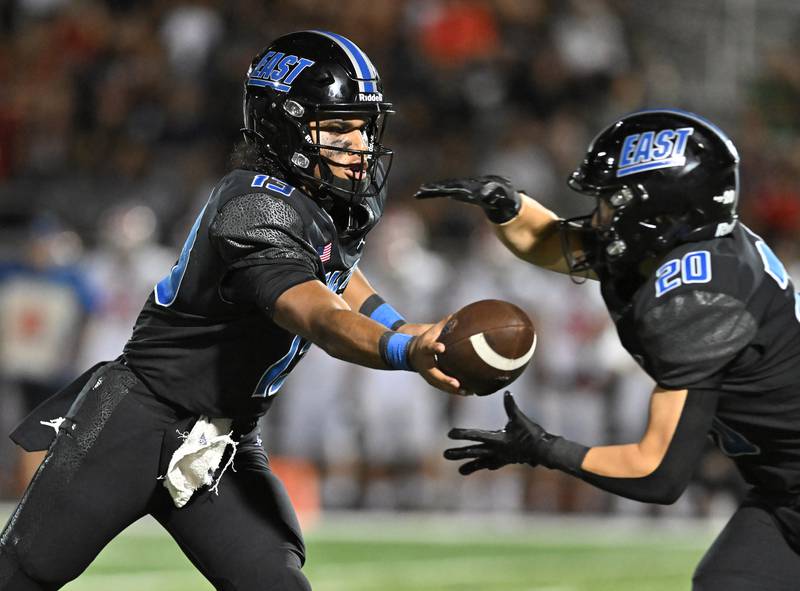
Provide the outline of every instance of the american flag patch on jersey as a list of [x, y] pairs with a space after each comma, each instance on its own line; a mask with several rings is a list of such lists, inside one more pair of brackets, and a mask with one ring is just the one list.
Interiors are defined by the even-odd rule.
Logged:
[[324, 263], [330, 260], [331, 256], [332, 248], [332, 243], [327, 243], [323, 248], [317, 248], [318, 253], [321, 261]]

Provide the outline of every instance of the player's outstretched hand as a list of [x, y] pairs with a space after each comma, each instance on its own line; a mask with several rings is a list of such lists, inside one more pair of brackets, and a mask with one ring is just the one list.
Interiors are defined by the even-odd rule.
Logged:
[[481, 177], [441, 180], [423, 184], [413, 196], [418, 199], [445, 197], [480, 206], [492, 223], [505, 223], [517, 215], [521, 206], [521, 199], [517, 191], [507, 178], [494, 175], [486, 175]]
[[445, 352], [445, 345], [437, 340], [445, 325], [449, 321], [450, 315], [436, 324], [428, 325], [424, 331], [418, 334], [412, 343], [409, 352], [410, 366], [417, 372], [431, 385], [446, 392], [456, 394], [466, 394], [461, 391], [458, 380], [443, 373], [437, 366], [437, 356]]
[[526, 463], [536, 466], [539, 462], [540, 445], [546, 433], [544, 429], [524, 414], [517, 406], [512, 394], [506, 390], [504, 397], [504, 407], [509, 420], [503, 430], [453, 429], [448, 433], [449, 439], [475, 441], [479, 444], [445, 450], [444, 457], [449, 460], [472, 459], [459, 467], [459, 473], [466, 475], [481, 469], [495, 470], [510, 463]]

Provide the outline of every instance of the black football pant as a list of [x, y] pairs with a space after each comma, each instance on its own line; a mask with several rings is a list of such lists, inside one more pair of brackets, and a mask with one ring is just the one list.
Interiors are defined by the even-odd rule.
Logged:
[[304, 561], [304, 545], [293, 509], [280, 481], [270, 472], [265, 454], [254, 432], [243, 436], [234, 463], [236, 471], [228, 470], [222, 478], [218, 495], [205, 490], [180, 509], [176, 508], [158, 476], [165, 474], [170, 457], [181, 442], [177, 432], [189, 431], [195, 418], [153, 397], [127, 367], [115, 362], [100, 370], [88, 383], [71, 413], [73, 420], [64, 422], [46, 457], [0, 537], [0, 591], [37, 591], [58, 589], [82, 573], [104, 546], [127, 526], [146, 514], [152, 514], [178, 543], [186, 555], [219, 591], [311, 590], [300, 569]]
[[788, 544], [776, 522], [771, 510], [756, 502], [746, 501], [738, 509], [701, 560], [693, 577], [693, 591], [797, 591], [800, 587], [800, 555]]

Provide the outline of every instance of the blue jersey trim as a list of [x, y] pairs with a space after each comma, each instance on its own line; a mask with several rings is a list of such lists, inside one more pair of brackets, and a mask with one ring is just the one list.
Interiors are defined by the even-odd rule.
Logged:
[[294, 359], [302, 350], [301, 345], [307, 350], [310, 344], [306, 342], [299, 336], [295, 336], [293, 339], [287, 352], [284, 356], [270, 366], [264, 373], [257, 386], [253, 395], [255, 397], [263, 397], [272, 396], [278, 392], [289, 373], [284, 373], [291, 364]]
[[154, 297], [156, 304], [164, 307], [168, 307], [172, 305], [176, 299], [183, 279], [185, 275], [190, 255], [196, 241], [197, 235], [208, 203], [208, 201], [199, 214], [192, 227], [180, 254], [177, 262], [173, 267], [169, 275], [160, 281], [159, 281], [154, 290]]

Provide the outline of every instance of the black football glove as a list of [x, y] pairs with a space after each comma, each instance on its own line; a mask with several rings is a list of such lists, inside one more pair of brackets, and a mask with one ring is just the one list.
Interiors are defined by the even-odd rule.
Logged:
[[517, 191], [506, 177], [492, 175], [473, 178], [454, 179], [442, 180], [423, 184], [413, 196], [418, 199], [445, 197], [479, 206], [483, 209], [490, 221], [497, 224], [504, 223], [514, 218], [519, 212], [521, 205], [521, 200]]
[[504, 395], [504, 407], [509, 420], [503, 430], [491, 431], [472, 429], [453, 429], [447, 434], [450, 439], [476, 441], [480, 444], [445, 450], [444, 457], [450, 460], [473, 459], [459, 467], [459, 473], [466, 475], [481, 469], [495, 470], [510, 463], [526, 463], [532, 466], [542, 465], [548, 468], [555, 468], [574, 475], [581, 473], [581, 465], [589, 448], [580, 444], [546, 432], [543, 428], [524, 414], [517, 406], [511, 393], [506, 391]]
[[448, 434], [449, 439], [477, 441], [481, 444], [445, 450], [444, 457], [449, 460], [474, 459], [460, 466], [459, 473], [466, 475], [481, 469], [495, 470], [510, 463], [527, 463], [534, 466], [540, 463], [542, 450], [543, 438], [548, 435], [544, 429], [525, 415], [518, 407], [511, 392], [504, 392], [504, 407], [509, 420], [504, 429], [492, 431], [486, 430], [453, 428]]

